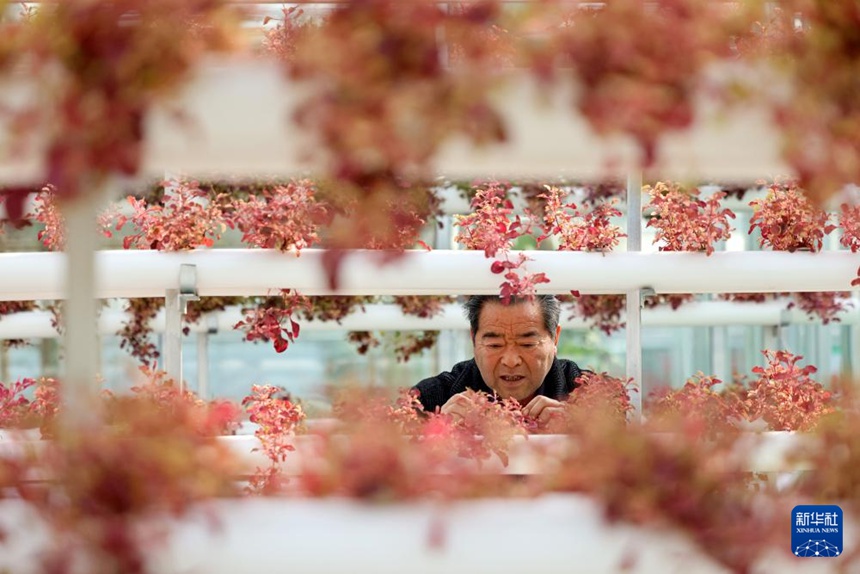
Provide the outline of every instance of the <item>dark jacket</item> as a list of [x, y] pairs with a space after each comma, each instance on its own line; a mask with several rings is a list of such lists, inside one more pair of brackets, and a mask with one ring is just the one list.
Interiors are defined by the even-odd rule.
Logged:
[[[474, 359], [455, 364], [450, 372], [444, 372], [436, 376], [425, 379], [412, 388], [420, 392], [419, 399], [425, 411], [432, 412], [443, 405], [454, 395], [469, 389], [481, 391], [492, 394], [493, 392], [484, 382]], [[576, 381], [583, 372], [574, 361], [555, 358], [543, 382], [537, 391], [537, 395], [543, 395], [555, 400], [564, 400], [580, 384]]]

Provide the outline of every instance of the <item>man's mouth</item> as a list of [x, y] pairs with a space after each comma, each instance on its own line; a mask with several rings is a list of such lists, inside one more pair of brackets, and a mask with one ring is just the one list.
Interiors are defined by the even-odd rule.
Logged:
[[509, 383], [516, 383], [522, 381], [525, 377], [521, 375], [501, 375], [499, 378], [503, 381]]

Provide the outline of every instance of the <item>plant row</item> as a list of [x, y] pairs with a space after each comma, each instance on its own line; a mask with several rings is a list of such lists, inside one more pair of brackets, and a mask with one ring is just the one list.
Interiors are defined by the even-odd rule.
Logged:
[[[631, 384], [604, 374], [585, 373], [560, 414], [543, 423], [524, 416], [518, 403], [474, 392], [467, 396], [470, 407], [461, 421], [440, 413], [423, 413], [416, 396], [404, 391], [397, 399], [373, 389], [346, 389], [334, 399], [335, 425], [308, 431], [302, 406], [277, 387], [255, 386], [240, 406], [225, 402], [207, 403], [179, 389], [161, 373], [149, 372], [128, 397], [105, 394], [96, 416], [109, 423], [94, 433], [64, 435], [55, 380], [27, 381], [0, 387], [0, 427], [41, 426], [45, 435], [55, 437], [28, 457], [0, 455], [0, 497], [13, 496], [33, 506], [52, 529], [46, 565], [83, 552], [96, 564], [91, 571], [144, 572], [156, 538], [139, 537], [142, 522], [155, 529], [169, 516], [185, 516], [196, 504], [215, 497], [248, 495], [353, 498], [370, 503], [535, 496], [549, 492], [578, 492], [595, 498], [607, 519], [684, 532], [706, 553], [732, 571], [745, 572], [781, 540], [769, 533], [779, 531], [789, 508], [804, 501], [839, 500], [848, 513], [857, 511], [859, 405], [849, 386], [830, 393], [812, 378], [815, 368], [798, 364], [801, 358], [783, 351], [766, 352], [767, 365], [756, 369], [748, 386], [735, 383], [715, 392], [718, 379], [698, 373], [683, 388], [650, 396], [646, 422], [629, 423]], [[810, 430], [808, 442], [800, 441], [789, 463], [812, 469], [781, 491], [750, 472], [755, 436], [738, 429], [763, 420], [768, 428]], [[488, 469], [507, 462], [514, 439], [537, 431], [568, 435], [547, 452], [535, 448], [537, 473], [515, 480]], [[230, 432], [243, 414], [256, 428], [259, 449], [267, 462], [249, 473], [217, 436]], [[311, 433], [314, 446], [285, 474], [283, 465], [296, 454], [296, 436]], [[36, 387], [33, 400], [23, 398], [28, 387]], [[53, 482], [34, 481], [34, 477], [56, 477]]]

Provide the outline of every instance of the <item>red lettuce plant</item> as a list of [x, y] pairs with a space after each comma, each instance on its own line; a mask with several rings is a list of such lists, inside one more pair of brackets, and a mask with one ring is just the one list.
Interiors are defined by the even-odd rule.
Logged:
[[394, 340], [395, 344], [394, 350], [395, 356], [398, 362], [408, 362], [412, 356], [421, 354], [426, 350], [434, 347], [438, 341], [439, 331], [420, 331], [416, 332], [396, 332]]
[[788, 306], [789, 309], [796, 306], [811, 317], [817, 316], [825, 325], [832, 321], [837, 322], [841, 320], [838, 315], [853, 306], [851, 302], [847, 300], [850, 296], [850, 292], [799, 292], [794, 294], [794, 301], [790, 302]]
[[[240, 412], [238, 406], [228, 400], [214, 400], [208, 402], [202, 399], [194, 392], [187, 389], [180, 389], [175, 380], [169, 377], [167, 373], [147, 367], [141, 367], [140, 372], [143, 378], [142, 382], [131, 387], [132, 399], [140, 400], [153, 407], [168, 412], [181, 406], [199, 410], [201, 421], [197, 430], [206, 436], [219, 436], [227, 434], [233, 434], [238, 427]], [[115, 395], [109, 394], [105, 398], [110, 408], [119, 399]], [[109, 417], [114, 415], [109, 407]]]
[[829, 223], [829, 217], [827, 213], [813, 204], [794, 181], [784, 182], [776, 181], [769, 188], [766, 197], [751, 201], [754, 212], [750, 220], [750, 234], [756, 227], [761, 231], [760, 246], [768, 246], [777, 251], [787, 251], [806, 250], [816, 252], [821, 250], [824, 236], [830, 233], [836, 227]]
[[281, 290], [280, 296], [267, 298], [254, 309], [246, 309], [244, 319], [234, 324], [234, 329], [243, 329], [245, 333], [245, 340], [253, 342], [260, 341], [271, 342], [278, 353], [285, 351], [298, 336], [300, 331], [300, 324], [293, 319], [299, 310], [308, 306], [307, 298], [290, 289]]
[[272, 21], [278, 22], [274, 28], [265, 29], [264, 48], [283, 61], [290, 61], [295, 54], [298, 31], [301, 25], [299, 21], [305, 13], [299, 6], [284, 7], [282, 9], [282, 18], [276, 18], [266, 16], [263, 23], [264, 27]]
[[[854, 205], [850, 205], [844, 203], [840, 205], [839, 222], [839, 226], [842, 232], [840, 239], [840, 244], [855, 253], [860, 249], [860, 204]], [[851, 285], [854, 286], [860, 285], [860, 269], [858, 269], [858, 276], [852, 281]]]
[[425, 419], [421, 414], [423, 410], [417, 392], [406, 388], [397, 389], [397, 394], [393, 401], [389, 390], [376, 387], [364, 387], [347, 386], [332, 391], [332, 412], [338, 420], [348, 425], [357, 424], [383, 419], [387, 420], [395, 425], [400, 433], [412, 435], [419, 433]]
[[501, 475], [494, 473], [483, 473], [470, 458], [475, 457], [479, 464], [493, 453], [506, 456], [507, 443], [505, 438], [519, 431], [512, 431], [510, 425], [522, 418], [517, 405], [502, 406], [494, 403], [486, 395], [474, 397], [476, 409], [481, 409], [470, 422], [456, 423], [448, 416], [436, 414], [420, 415], [421, 409], [416, 397], [410, 393], [402, 393], [395, 404], [371, 391], [343, 393], [335, 402], [335, 413], [342, 424], [336, 435], [327, 434], [320, 437], [317, 455], [305, 461], [298, 480], [303, 491], [313, 496], [337, 495], [377, 501], [405, 500], [432, 497], [490, 496], [510, 488]]
[[730, 386], [720, 392], [713, 390], [714, 386], [722, 384], [720, 379], [699, 371], [685, 382], [684, 386], [678, 389], [667, 389], [657, 390], [648, 397], [645, 407], [649, 421], [658, 427], [665, 424], [669, 429], [680, 419], [687, 419], [702, 425], [708, 435], [724, 432], [733, 428], [738, 422], [748, 420], [744, 405], [745, 393], [738, 386]]
[[[24, 484], [21, 490], [51, 528], [51, 547], [44, 564], [46, 571], [64, 572], [74, 556], [86, 556], [88, 570], [97, 574], [112, 572], [144, 573], [150, 571], [149, 559], [165, 535], [165, 517], [183, 517], [198, 501], [235, 493], [234, 478], [237, 467], [227, 446], [202, 430], [220, 426], [219, 412], [202, 409], [181, 400], [166, 409], [143, 397], [114, 398], [109, 404], [112, 419], [122, 423], [99, 427], [92, 431], [61, 434], [38, 455], [36, 470], [59, 478], [52, 488], [52, 496], [27, 496]], [[141, 531], [140, 523], [146, 523], [147, 528]]]
[[[52, 96], [47, 159], [48, 181], [54, 184], [60, 197], [67, 198], [90, 191], [92, 184], [112, 174], [135, 174], [140, 166], [144, 135], [143, 122], [147, 111], [158, 99], [170, 93], [187, 78], [196, 61], [209, 49], [227, 47], [230, 35], [222, 1], [216, 0], [120, 0], [109, 2], [93, 2], [89, 0], [71, 0], [66, 2], [43, 5], [28, 20], [22, 31], [22, 47], [37, 75], [49, 71], [53, 83], [44, 91]], [[21, 202], [24, 196], [12, 196]]]
[[[0, 429], [33, 428], [40, 428], [42, 438], [48, 438], [53, 436], [54, 423], [59, 407], [58, 383], [55, 379], [42, 377], [38, 379], [24, 378], [8, 385], [0, 384]], [[32, 400], [24, 395], [32, 388]]]
[[775, 120], [783, 134], [783, 155], [809, 196], [818, 204], [838, 191], [845, 185], [860, 180], [860, 104], [854, 96], [860, 86], [856, 70], [856, 62], [860, 52], [856, 40], [857, 6], [852, 1], [804, 0], [791, 0], [780, 3], [776, 10], [770, 10], [771, 20], [765, 22], [759, 53], [783, 72], [787, 84], [785, 90], [765, 92], [765, 97], [769, 98]]
[[[550, 80], [562, 73], [570, 74], [578, 87], [575, 105], [598, 134], [625, 133], [635, 138], [642, 151], [642, 164], [647, 167], [656, 162], [659, 137], [667, 131], [685, 129], [692, 124], [694, 117], [693, 102], [703, 69], [715, 57], [728, 54], [730, 47], [727, 11], [712, 3], [695, 0], [662, 0], [648, 4], [639, 0], [621, 0], [602, 4], [596, 9], [573, 8], [567, 25], [554, 27], [549, 37], [533, 57], [533, 67], [541, 80]], [[672, 38], [672, 42], [654, 42], [653, 38]]]
[[559, 250], [608, 252], [618, 245], [620, 238], [626, 236], [619, 227], [610, 223], [610, 217], [618, 217], [622, 214], [614, 205], [614, 201], [599, 204], [586, 211], [580, 211], [574, 203], [563, 203], [566, 193], [560, 188], [547, 186], [545, 192], [537, 197], [544, 200], [543, 211], [543, 235], [538, 239], [538, 243], [551, 235], [559, 238]]
[[134, 213], [130, 216], [121, 215], [117, 219], [116, 230], [121, 230], [127, 222], [131, 222], [136, 231], [123, 238], [123, 248], [150, 249], [165, 251], [177, 251], [190, 250], [200, 247], [212, 247], [226, 228], [226, 223], [219, 205], [208, 200], [206, 191], [201, 189], [197, 181], [172, 180], [161, 183], [166, 190], [159, 205], [129, 196], [127, 200]]
[[[435, 345], [439, 336], [439, 331], [430, 331], [408, 332], [403, 331], [395, 333], [393, 341], [395, 355], [400, 362], [407, 362], [414, 355], [419, 354]], [[394, 302], [400, 306], [405, 315], [412, 315], [422, 318], [431, 318], [442, 312], [444, 305], [454, 302], [454, 298], [446, 296], [394, 296]]]
[[242, 400], [242, 404], [247, 410], [251, 422], [260, 426], [254, 433], [262, 446], [254, 451], [261, 450], [270, 461], [269, 467], [263, 468], [258, 467], [250, 479], [249, 492], [261, 494], [269, 494], [279, 491], [282, 479], [281, 465], [286, 459], [287, 453], [295, 450], [292, 441], [296, 431], [300, 429], [301, 425], [305, 418], [301, 405], [294, 404], [280, 387], [253, 385], [251, 393]]
[[174, 380], [168, 377], [167, 373], [146, 367], [142, 367], [141, 372], [144, 378], [142, 382], [132, 386], [130, 390], [132, 394], [152, 404], [157, 408], [168, 410], [178, 402], [187, 403], [192, 406], [201, 406], [205, 403], [192, 391], [179, 389]]
[[[118, 334], [121, 339], [119, 348], [124, 348], [144, 366], [154, 367], [160, 354], [157, 347], [150, 337], [152, 333], [150, 323], [164, 307], [164, 298], [132, 298], [127, 300], [125, 310], [129, 315], [128, 319], [124, 321]], [[188, 325], [199, 321], [204, 314], [225, 309], [228, 305], [239, 305], [245, 299], [237, 297], [203, 297], [188, 303], [187, 311], [183, 319], [183, 332], [186, 336], [190, 331]]]
[[340, 324], [342, 319], [354, 312], [358, 308], [364, 311], [364, 305], [372, 301], [372, 297], [366, 296], [322, 296], [318, 297], [308, 297], [309, 305], [300, 310], [301, 315], [308, 321], [318, 320], [321, 321], [335, 321]]
[[[396, 177], [424, 168], [437, 149], [453, 133], [464, 132], [477, 141], [496, 140], [502, 137], [501, 121], [488, 100], [490, 70], [481, 66], [492, 56], [476, 35], [498, 19], [501, 11], [495, 1], [449, 11], [428, 3], [403, 3], [386, 0], [372, 0], [339, 6], [317, 26], [305, 26], [298, 30], [293, 57], [286, 61], [290, 75], [298, 79], [314, 82], [318, 91], [304, 103], [297, 117], [300, 124], [312, 127], [332, 156], [332, 173], [336, 179], [358, 183], [370, 176], [388, 173]], [[457, 71], [445, 65], [444, 48], [438, 41], [437, 32], [445, 30], [446, 40], [460, 46]]]
[[844, 203], [840, 205], [840, 211], [838, 217], [839, 228], [842, 233], [840, 239], [840, 244], [853, 252], [860, 250], [860, 204], [852, 204]]
[[36, 380], [31, 378], [25, 378], [7, 385], [0, 382], [0, 428], [5, 429], [11, 429], [20, 428], [27, 424], [30, 410], [30, 401], [24, 394], [27, 390], [36, 384]]
[[557, 418], [552, 418], [547, 424], [538, 426], [536, 431], [557, 434], [576, 433], [579, 426], [599, 412], [601, 416], [623, 423], [634, 410], [630, 398], [630, 392], [639, 392], [632, 378], [626, 381], [612, 376], [605, 372], [597, 373], [588, 371], [583, 373], [578, 380], [579, 384], [565, 401], [565, 409], [563, 415]]
[[444, 305], [453, 303], [455, 299], [449, 296], [395, 296], [394, 301], [401, 309], [405, 315], [411, 315], [422, 318], [432, 318], [443, 312]]
[[[399, 199], [416, 183], [430, 176], [434, 155], [451, 136], [462, 134], [477, 142], [498, 141], [504, 138], [502, 121], [488, 97], [494, 75], [491, 66], [485, 65], [492, 56], [477, 35], [499, 19], [501, 12], [496, 0], [449, 10], [433, 3], [372, 0], [340, 4], [317, 25], [296, 27], [294, 50], [284, 62], [290, 76], [313, 87], [299, 107], [294, 120], [314, 134], [325, 154], [327, 177], [338, 192], [356, 199], [349, 219], [340, 222], [328, 245], [337, 248], [374, 244], [399, 251], [405, 241], [410, 247], [418, 237], [415, 224], [404, 225], [410, 214], [401, 210]], [[342, 253], [325, 261], [331, 284], [335, 286]], [[446, 65], [446, 44], [459, 46], [456, 66]], [[439, 42], [439, 32], [445, 33], [446, 42]]]
[[242, 241], [248, 245], [263, 248], [297, 252], [318, 242], [320, 226], [330, 219], [328, 209], [315, 198], [316, 191], [313, 183], [307, 180], [292, 182], [284, 186], [278, 186], [234, 203], [234, 210], [228, 219], [229, 223], [243, 232]]
[[644, 187], [650, 197], [649, 209], [650, 213], [646, 226], [657, 228], [653, 243], [663, 242], [658, 249], [662, 251], [704, 251], [708, 256], [714, 252], [714, 243], [729, 239], [732, 229], [729, 223], [729, 218], [735, 218], [735, 214], [728, 209], [720, 207], [720, 202], [725, 196], [724, 192], [716, 192], [707, 200], [699, 199], [699, 188], [688, 190], [677, 184], [669, 182], [657, 182], [654, 187], [648, 186]]
[[60, 409], [59, 380], [43, 377], [38, 380], [34, 392], [33, 399], [30, 404], [30, 411], [35, 422], [39, 425], [42, 438], [51, 438], [55, 436], [56, 432], [57, 416]]
[[125, 311], [129, 313], [128, 321], [124, 321], [118, 334], [120, 338], [120, 348], [127, 349], [130, 354], [135, 357], [145, 366], [154, 366], [160, 354], [155, 344], [150, 338], [152, 331], [149, 322], [164, 308], [164, 298], [133, 298], [127, 300]]
[[504, 274], [505, 281], [501, 285], [501, 296], [506, 305], [513, 297], [534, 297], [537, 284], [550, 282], [544, 273], [518, 275], [517, 269], [521, 268], [528, 259], [524, 254], [520, 253], [515, 262], [511, 260], [509, 252], [516, 238], [530, 233], [530, 225], [524, 225], [519, 216], [513, 214], [513, 204], [506, 196], [506, 189], [500, 183], [492, 183], [483, 188], [479, 188], [472, 203], [473, 213], [466, 215], [455, 215], [456, 225], [460, 228], [454, 240], [470, 249], [483, 250], [487, 258], [496, 258], [491, 266], [492, 273]]
[[595, 183], [586, 183], [582, 185], [583, 193], [583, 205], [594, 207], [613, 199], [617, 199], [621, 201], [625, 201], [627, 188], [625, 183], [615, 180], [611, 179]]
[[[60, 211], [56, 188], [51, 185], [46, 185], [35, 195], [35, 210], [34, 219], [45, 227], [37, 233], [37, 239], [48, 249], [52, 251], [62, 251], [65, 245], [65, 221]], [[114, 220], [117, 216], [115, 207], [108, 207], [99, 214], [97, 224], [102, 234], [108, 238], [112, 237], [112, 229], [114, 225]]]
[[372, 348], [378, 347], [381, 343], [378, 338], [375, 337], [372, 332], [366, 331], [351, 331], [347, 333], [347, 340], [356, 346], [356, 350], [359, 354], [364, 355]]
[[749, 488], [749, 456], [737, 441], [738, 433], [707, 434], [705, 426], [699, 422], [681, 420], [666, 434], [667, 426], [627, 425], [598, 411], [590, 417], [583, 413], [576, 435], [564, 454], [552, 453], [558, 470], [548, 476], [548, 489], [586, 493], [602, 506], [604, 516], [611, 522], [633, 523], [652, 529], [681, 530], [702, 550], [732, 572], [751, 572], [754, 564], [764, 557], [771, 546], [783, 542], [773, 534], [785, 514], [777, 513], [770, 494]]
[[753, 367], [753, 372], [758, 378], [751, 383], [747, 396], [747, 407], [750, 420], [763, 419], [773, 430], [810, 430], [817, 425], [822, 416], [832, 412], [834, 408], [834, 401], [831, 393], [809, 376], [817, 372], [817, 368], [811, 365], [802, 367], [797, 364], [803, 357], [783, 350], [773, 351], [766, 349], [763, 353], [767, 364], [763, 367], [759, 366]]
[[590, 322], [592, 326], [601, 330], [607, 335], [624, 328], [625, 322], [620, 319], [626, 307], [626, 295], [608, 294], [606, 295], [578, 295], [573, 298], [573, 316], [579, 316]]
[[534, 428], [537, 423], [526, 419], [521, 410], [521, 405], [514, 399], [500, 399], [482, 392], [468, 389], [464, 393], [469, 403], [469, 407], [465, 412], [463, 419], [457, 422], [457, 427], [462, 431], [459, 435], [459, 455], [479, 461], [486, 460], [493, 454], [499, 457], [504, 465], [508, 465], [508, 447], [514, 436], [525, 436], [530, 428]]

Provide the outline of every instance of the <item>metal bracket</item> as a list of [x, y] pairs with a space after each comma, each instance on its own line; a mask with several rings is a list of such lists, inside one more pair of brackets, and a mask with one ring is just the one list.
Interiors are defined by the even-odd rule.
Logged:
[[639, 289], [640, 293], [640, 299], [639, 304], [640, 308], [644, 308], [644, 299], [649, 296], [656, 295], [656, 291], [650, 287], [643, 287]]
[[187, 305], [189, 301], [196, 301], [200, 299], [197, 289], [197, 280], [196, 265], [190, 264], [181, 264], [179, 274], [179, 299], [181, 314], [184, 316], [187, 312]]

